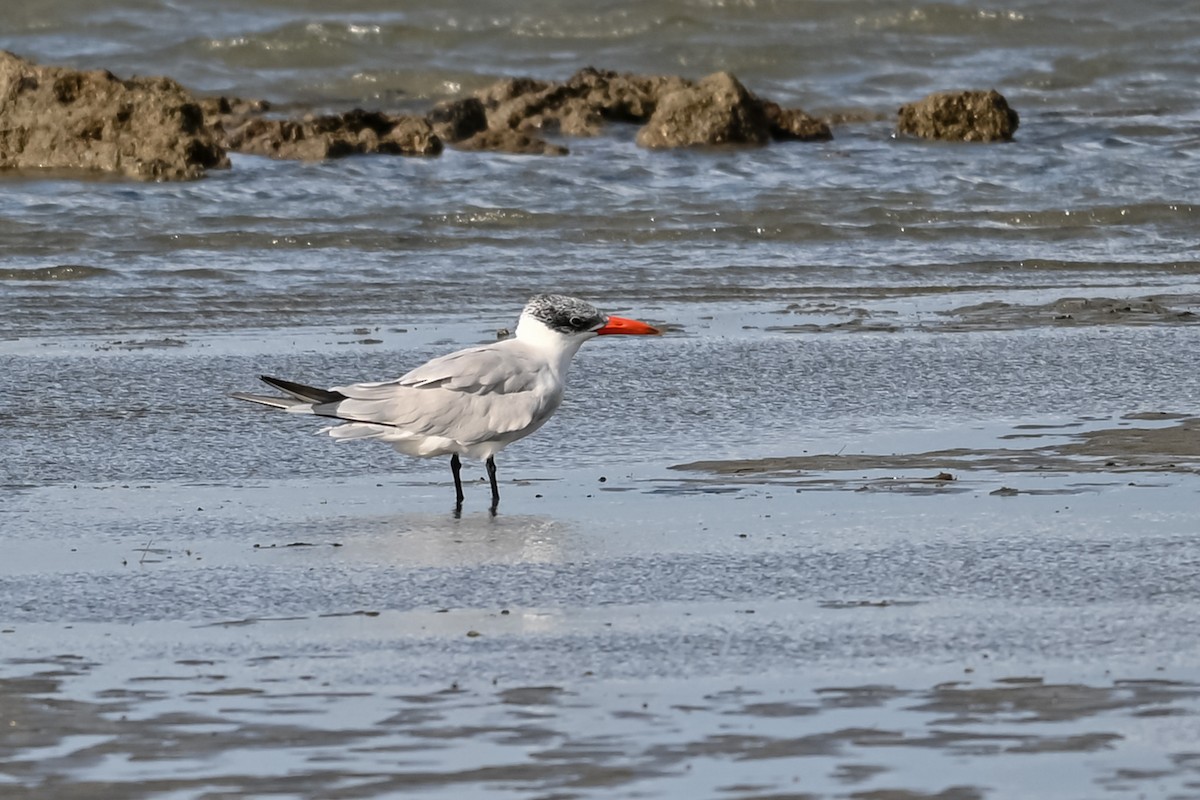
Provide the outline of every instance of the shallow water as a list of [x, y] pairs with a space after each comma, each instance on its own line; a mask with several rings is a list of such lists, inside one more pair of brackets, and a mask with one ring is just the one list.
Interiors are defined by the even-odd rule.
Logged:
[[[1174, 5], [1089, 4], [1086, 16], [1058, 4], [1026, 3], [993, 10], [958, 4], [762, 4], [648, 3], [632, 8], [537, 4], [502, 13], [451, 5], [435, 11], [385, 3], [355, 5], [335, 14], [296, 4], [255, 3], [203, 14], [211, 31], [180, 23], [199, 12], [188, 2], [148, 2], [105, 9], [64, 2], [25, 7], [0, 26], [0, 45], [41, 60], [107, 67], [120, 73], [168, 73], [199, 91], [230, 91], [280, 102], [426, 108], [440, 96], [456, 96], [499, 77], [524, 74], [561, 80], [584, 64], [694, 76], [730, 68], [755, 92], [818, 112], [849, 108], [882, 116], [880, 121], [835, 127], [835, 141], [723, 152], [650, 153], [633, 146], [633, 127], [615, 125], [601, 138], [571, 140], [568, 159], [519, 158], [451, 151], [436, 159], [367, 158], [304, 166], [236, 156], [234, 170], [191, 185], [108, 183], [6, 178], [0, 195], [1, 279], [10, 307], [0, 322], [4, 337], [96, 332], [332, 324], [393, 324], [417, 312], [461, 317], [486, 312], [509, 317], [530, 292], [553, 286], [611, 303], [654, 302], [823, 297], [820, 289], [917, 291], [948, 286], [1073, 288], [1082, 285], [1159, 289], [1196, 275], [1197, 91], [1191, 76], [1200, 23]], [[897, 106], [939, 89], [994, 86], [1004, 92], [1023, 119], [1016, 144], [988, 147], [920, 143], [891, 138], [891, 119]], [[403, 99], [373, 83], [381, 70], [403, 90]], [[464, 76], [448, 81], [430, 62], [457, 64]]]
[[[1194, 359], [1200, 291], [1196, 62], [1200, 21], [1179, 4], [711, 3], [452, 5], [167, 2], [96, 4], [59, 0], [4, 9], [0, 45], [40, 61], [173, 76], [196, 90], [268, 98], [282, 108], [421, 108], [515, 74], [562, 79], [584, 65], [697, 76], [728, 68], [754, 91], [787, 104], [868, 121], [835, 125], [833, 142], [730, 151], [644, 152], [621, 125], [553, 160], [448, 151], [438, 159], [359, 158], [310, 166], [235, 156], [233, 169], [192, 184], [160, 185], [32, 173], [0, 175], [0, 796], [25, 797], [429, 797], [1200, 797], [1200, 563]], [[486, 514], [486, 484], [468, 486], [465, 515], [455, 520], [446, 464], [402, 459], [385, 447], [333, 445], [311, 423], [228, 401], [265, 372], [328, 385], [397, 375], [433, 354], [495, 337], [533, 291], [567, 291], [668, 328], [662, 339], [591, 342], [578, 356], [564, 408], [546, 428], [500, 455], [501, 514]], [[894, 108], [934, 90], [996, 87], [1022, 115], [1016, 143], [994, 146], [931, 144], [892, 138]]]

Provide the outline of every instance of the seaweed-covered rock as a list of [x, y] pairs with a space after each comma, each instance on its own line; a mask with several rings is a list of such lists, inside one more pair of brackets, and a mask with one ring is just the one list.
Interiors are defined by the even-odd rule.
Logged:
[[769, 126], [762, 102], [755, 97], [730, 73], [720, 72], [706, 77], [694, 85], [671, 92], [659, 97], [655, 111], [645, 126], [637, 133], [638, 145], [650, 148], [662, 148], [721, 145], [763, 145], [769, 140]]
[[209, 169], [230, 166], [224, 150], [205, 122], [204, 113], [196, 98], [170, 78], [160, 77], [121, 79], [106, 70], [82, 71], [58, 66], [43, 66], [0, 50], [0, 168], [66, 168], [112, 172], [144, 180], [175, 180], [200, 178]]
[[1010, 141], [1019, 124], [1019, 117], [999, 92], [991, 91], [957, 91], [931, 94], [919, 101], [902, 106], [899, 111], [898, 129], [900, 133], [924, 138], [979, 142]]
[[245, 153], [282, 159], [319, 160], [371, 153], [416, 156], [438, 155], [443, 150], [443, 144], [424, 117], [397, 115], [356, 109], [342, 114], [310, 116], [297, 120], [283, 120], [254, 117], [227, 134], [230, 149]]

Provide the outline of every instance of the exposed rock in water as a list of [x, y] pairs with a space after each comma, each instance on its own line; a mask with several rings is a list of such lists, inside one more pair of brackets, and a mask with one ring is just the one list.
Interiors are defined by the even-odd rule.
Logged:
[[[567, 135], [588, 136], [598, 134], [602, 121], [600, 115], [581, 98], [576, 91], [563, 84], [550, 84], [530, 79], [504, 80], [478, 95], [486, 108], [488, 127], [492, 130], [557, 130]], [[528, 91], [517, 93], [522, 86]]]
[[581, 70], [569, 79], [565, 85], [577, 97], [604, 119], [613, 121], [645, 124], [653, 114], [661, 97], [666, 94], [693, 86], [693, 82], [679, 76], [649, 76], [617, 73], [613, 71], [603, 71], [589, 67]]
[[659, 97], [655, 111], [645, 126], [637, 134], [638, 145], [651, 148], [724, 145], [730, 144], [757, 145], [766, 144], [769, 138], [769, 124], [762, 102], [755, 97], [730, 73], [720, 72], [706, 77], [694, 85], [671, 92]]
[[900, 133], [924, 138], [979, 142], [1010, 141], [1019, 124], [1019, 117], [1016, 111], [1010, 108], [1005, 98], [995, 90], [985, 91], [963, 91], [934, 93], [917, 102], [904, 105], [899, 109], [898, 128]]
[[482, 101], [475, 96], [458, 100], [442, 102], [434, 106], [426, 116], [437, 136], [446, 142], [455, 143], [469, 138], [488, 128], [488, 117]]
[[[502, 80], [475, 94], [485, 111], [490, 131], [526, 131], [555, 130], [565, 135], [586, 136], [598, 134], [606, 121], [647, 125], [639, 135], [638, 143], [651, 147], [676, 147], [694, 145], [735, 144], [762, 145], [770, 138], [813, 141], [832, 139], [828, 124], [797, 109], [782, 109], [778, 104], [757, 98], [728, 73], [719, 73], [696, 82], [675, 75], [655, 76], [629, 74], [586, 67], [561, 84], [523, 77]], [[503, 139], [494, 137], [493, 147], [503, 148]]]
[[431, 156], [441, 154], [443, 144], [424, 117], [397, 115], [356, 109], [342, 114], [310, 116], [297, 120], [283, 120], [254, 117], [226, 134], [229, 148], [238, 152], [284, 159], [318, 160], [370, 153]]
[[247, 154], [267, 156], [280, 159], [320, 160], [372, 153], [417, 156], [438, 155], [443, 149], [442, 138], [437, 135], [429, 118], [356, 109], [342, 114], [313, 115], [292, 119], [270, 118], [263, 116], [272, 109], [267, 101], [238, 98], [214, 97], [201, 100], [209, 126], [227, 149]]
[[504, 79], [477, 93], [476, 97], [485, 109], [488, 131], [458, 145], [465, 149], [488, 150], [525, 154], [563, 155], [567, 152], [566, 148], [546, 142], [535, 134], [542, 131], [552, 131], [571, 136], [593, 136], [601, 131], [609, 104], [597, 95], [597, 85], [607, 85], [607, 77], [617, 73], [604, 73], [588, 68], [579, 73], [566, 83], [556, 83], [527, 78]]
[[266, 100], [251, 100], [233, 97], [199, 97], [198, 102], [204, 114], [205, 122], [223, 148], [229, 149], [227, 132], [236, 129], [249, 120], [270, 111], [271, 105]]
[[528, 94], [539, 93], [553, 86], [548, 82], [526, 77], [503, 79], [476, 93], [476, 97], [482, 102], [487, 109], [493, 109], [504, 103]]
[[557, 130], [564, 135], [583, 137], [599, 135], [603, 126], [603, 119], [599, 112], [589, 104], [585, 98], [569, 96], [570, 89], [563, 88], [556, 93], [567, 95], [554, 107], [533, 115], [519, 126], [522, 130], [530, 128]]
[[6, 51], [0, 51], [0, 168], [65, 168], [113, 172], [145, 180], [176, 180], [201, 178], [207, 169], [229, 167], [227, 156], [214, 133], [205, 125], [204, 112], [195, 98], [175, 81], [164, 77], [120, 79], [105, 70], [81, 71], [62, 67], [40, 66]]
[[482, 131], [466, 140], [459, 142], [455, 145], [458, 149], [472, 151], [493, 151], [523, 155], [565, 155], [569, 152], [567, 148], [560, 145], [550, 143], [526, 132], [508, 129], [510, 130], [490, 130]]
[[829, 125], [824, 121], [810, 115], [799, 109], [785, 109], [772, 101], [761, 101], [767, 119], [771, 136], [777, 140], [825, 141], [833, 139]]
[[732, 144], [761, 145], [771, 139], [822, 140], [832, 138], [827, 124], [800, 111], [757, 98], [728, 73], [717, 73], [696, 82], [677, 76], [647, 76], [584, 68], [562, 83], [526, 78], [505, 79], [468, 98], [438, 104], [424, 117], [363, 110], [286, 119], [266, 115], [272, 110], [266, 101], [221, 97], [198, 99], [168, 77], [122, 80], [103, 70], [85, 72], [59, 67], [43, 67], [0, 50], [0, 167], [52, 167], [103, 170], [145, 179], [198, 178], [209, 168], [229, 166], [226, 150], [281, 159], [321, 160], [359, 154], [438, 155], [447, 141], [461, 149], [562, 156], [568, 149], [540, 138], [545, 130], [571, 136], [595, 136], [607, 122], [642, 124], [637, 143], [654, 148]]

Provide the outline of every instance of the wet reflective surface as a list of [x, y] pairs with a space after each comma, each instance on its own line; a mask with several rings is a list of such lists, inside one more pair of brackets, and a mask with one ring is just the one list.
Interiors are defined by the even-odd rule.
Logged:
[[[392, 686], [348, 690], [284, 668], [272, 655], [213, 661], [181, 659], [154, 675], [137, 675], [89, 702], [42, 700], [63, 682], [95, 682], [97, 665], [67, 655], [39, 665], [42, 674], [0, 682], [0, 693], [10, 719], [33, 731], [0, 744], [9, 756], [14, 740], [22, 746], [6, 769], [10, 776], [54, 785], [70, 774], [73, 793], [117, 793], [124, 797], [189, 796], [234, 791], [287, 796], [624, 796], [702, 789], [728, 796], [817, 796], [978, 798], [999, 782], [1013, 795], [1074, 792], [1088, 779], [1097, 793], [1190, 796], [1200, 775], [1200, 755], [1159, 751], [1154, 734], [1193, 735], [1198, 686], [1166, 680], [1102, 680], [1095, 685], [1055, 683], [1032, 677], [949, 682], [910, 690], [888, 684], [834, 685], [802, 690], [773, 678], [755, 680], [755, 688], [698, 681], [585, 683], [578, 688], [485, 681], [417, 692]], [[45, 735], [68, 719], [75, 733], [65, 740]], [[9, 797], [35, 796], [17, 788]]]
[[[795, 333], [764, 330], [776, 313], [748, 308], [727, 317], [675, 308], [676, 331], [657, 341], [585, 346], [561, 417], [499, 458], [505, 501], [492, 519], [481, 465], [468, 464], [466, 513], [455, 520], [448, 464], [401, 459], [386, 448], [340, 446], [313, 434], [319, 424], [248, 409], [215, 393], [264, 369], [300, 376], [379, 372], [392, 362], [414, 361], [444, 338], [469, 341], [475, 326], [423, 323], [376, 346], [303, 330], [254, 338], [191, 334], [180, 345], [116, 346], [100, 341], [49, 344], [4, 356], [10, 366], [47, 376], [41, 412], [15, 430], [23, 458], [6, 462], [5, 557], [0, 563], [4, 779], [15, 797], [35, 797], [52, 785], [80, 795], [204, 797], [223, 791], [291, 796], [635, 796], [697, 792], [731, 796], [1006, 797], [1102, 794], [1186, 797], [1196, 792], [1200, 623], [1195, 418], [1151, 409], [1184, 409], [1195, 388], [1185, 366], [1189, 325], [880, 333]], [[785, 363], [806, 387], [759, 379]]]

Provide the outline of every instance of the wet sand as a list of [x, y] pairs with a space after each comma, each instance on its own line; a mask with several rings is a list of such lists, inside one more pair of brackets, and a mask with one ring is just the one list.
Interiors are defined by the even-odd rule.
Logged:
[[[1039, 474], [1100, 473], [1110, 476], [1110, 482], [1120, 475], [1161, 472], [1196, 474], [1200, 469], [1200, 419], [1164, 412], [1146, 412], [1127, 415], [1118, 421], [1089, 419], [1059, 424], [1023, 424], [1014, 426], [1011, 432], [999, 436], [995, 447], [942, 449], [917, 453], [859, 454], [845, 455], [837, 453], [775, 458], [692, 462], [673, 466], [678, 470], [714, 473], [718, 475], [793, 476], [886, 470], [893, 475], [876, 481], [891, 481], [897, 487], [951, 489], [958, 472], [1030, 473], [1035, 477]], [[822, 478], [819, 484], [845, 488], [845, 480]], [[1138, 421], [1167, 423], [1160, 427], [1142, 427]], [[859, 489], [871, 488], [871, 484], [863, 484]]]
[[329, 797], [434, 796], [676, 796], [688, 790], [735, 797], [967, 798], [1069, 794], [1086, 781], [1105, 795], [1192, 796], [1200, 775], [1200, 753], [1159, 751], [1156, 737], [1191, 735], [1200, 686], [1162, 679], [1102, 679], [1091, 685], [1017, 676], [987, 681], [967, 677], [915, 689], [889, 684], [850, 685], [831, 683], [810, 690], [776, 678], [755, 679], [753, 685], [691, 681], [618, 682], [577, 679], [563, 685], [455, 684], [418, 691], [408, 686], [338, 688], [309, 675], [280, 677], [273, 661], [248, 659], [232, 669], [224, 662], [177, 661], [162, 675], [137, 675], [90, 701], [43, 700], [96, 665], [62, 656], [44, 663], [37, 677], [0, 680], [0, 692], [11, 731], [4, 744], [7, 777], [39, 789], [6, 786], [6, 797], [53, 797], [264, 796]]
[[[1200, 797], [1199, 420], [1187, 411], [1195, 378], [1172, 364], [1189, 362], [1187, 322], [1060, 333], [1045, 326], [846, 335], [763, 331], [779, 308], [754, 306], [724, 317], [665, 307], [660, 316], [679, 321], [658, 349], [585, 351], [561, 420], [503, 457], [501, 515], [487, 515], [485, 484], [468, 485], [466, 513], [454, 520], [446, 465], [398, 459], [385, 448], [333, 447], [302, 420], [256, 415], [221, 398], [267, 366], [305, 374], [367, 373], [488, 330], [424, 324], [362, 337], [349, 330], [232, 336], [8, 343], [9, 356], [72, 387], [101, 360], [112, 383], [141, 389], [117, 407], [83, 393], [48, 394], [41, 430], [13, 434], [32, 470], [7, 477], [0, 594], [0, 797], [633, 797], [638, 796], [927, 798]], [[753, 380], [768, 364], [789, 366], [807, 396]], [[688, 370], [690, 392], [663, 378], [664, 363]], [[1162, 354], [1155, 371], [1144, 370], [1144, 353]]]

